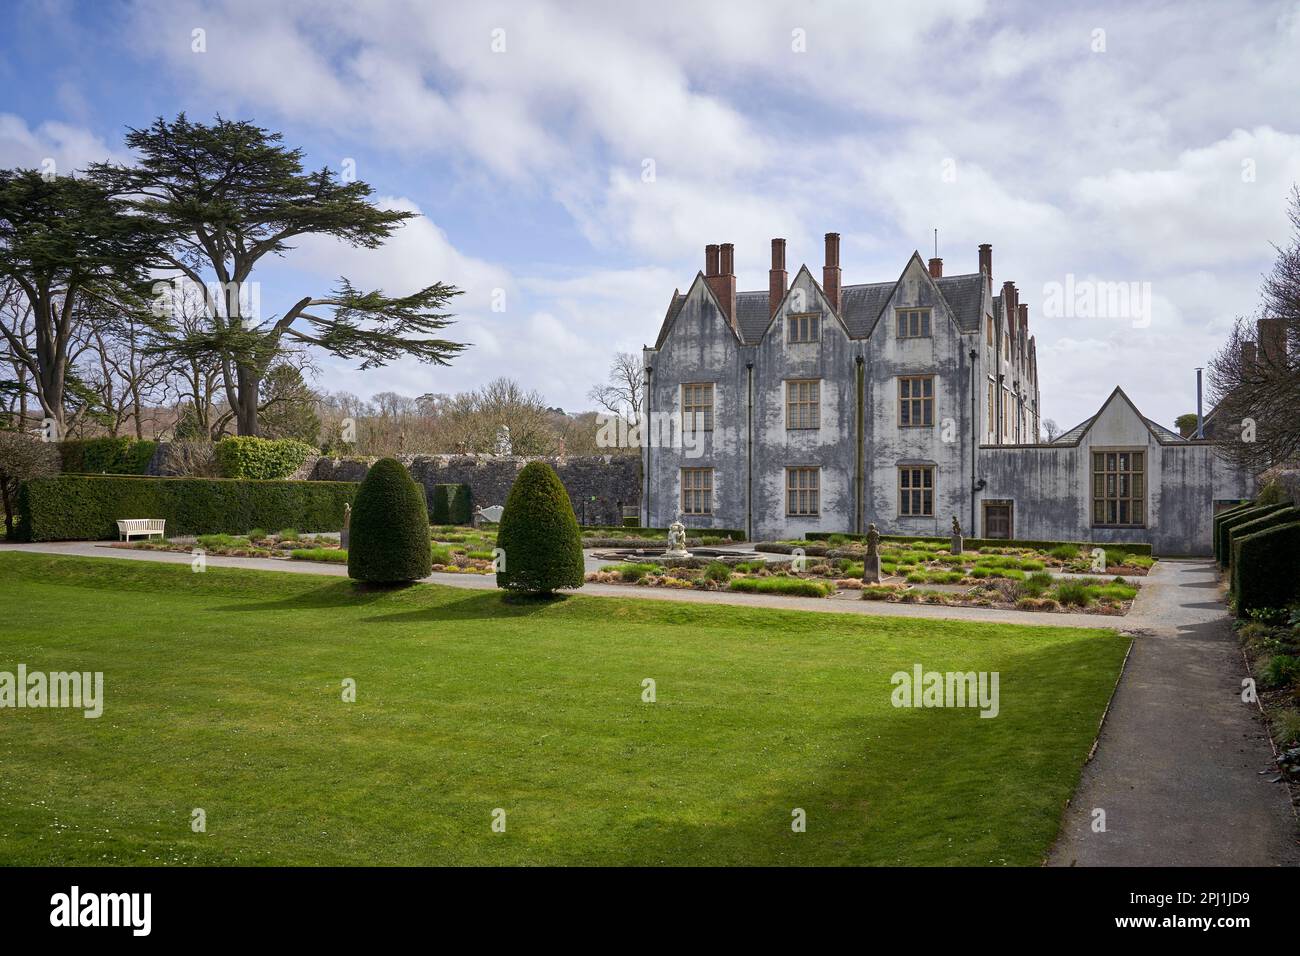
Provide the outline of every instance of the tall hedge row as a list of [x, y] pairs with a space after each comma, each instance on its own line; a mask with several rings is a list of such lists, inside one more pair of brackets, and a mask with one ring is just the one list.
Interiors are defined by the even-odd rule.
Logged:
[[266, 439], [252, 436], [225, 437], [215, 444], [215, 457], [223, 476], [229, 478], [243, 478], [259, 480], [273, 480], [287, 478], [312, 455], [317, 453], [316, 449], [302, 442], [291, 439]]
[[1215, 514], [1212, 519], [1212, 552], [1217, 561], [1220, 557], [1220, 528], [1223, 521], [1248, 509], [1258, 507], [1257, 503], [1252, 501], [1233, 506]]
[[1239, 542], [1245, 537], [1273, 527], [1300, 521], [1300, 508], [1287, 506], [1274, 510], [1267, 514], [1237, 525], [1228, 532], [1228, 546], [1231, 559], [1229, 566], [1229, 579], [1230, 593], [1236, 594], [1239, 586], [1242, 570], [1237, 560]]
[[1215, 552], [1220, 567], [1226, 568], [1231, 558], [1231, 532], [1238, 526], [1289, 506], [1285, 504], [1259, 505], [1242, 509], [1224, 517], [1218, 524]]
[[117, 539], [116, 519], [130, 518], [165, 518], [168, 537], [214, 533], [243, 534], [255, 527], [270, 528], [293, 527], [309, 533], [341, 529], [344, 507], [353, 497], [358, 485], [348, 482], [290, 481], [257, 481], [220, 479], [129, 477], [85, 475], [62, 475], [25, 482], [19, 494], [17, 536], [28, 541]]
[[[1236, 597], [1237, 614], [1244, 617], [1254, 610], [1265, 608], [1281, 608], [1300, 597], [1300, 521], [1276, 526], [1236, 539], [1233, 545], [1233, 564], [1240, 568]], [[1234, 578], [1238, 578], [1238, 572], [1234, 571]]]
[[470, 488], [467, 484], [447, 483], [433, 484], [430, 496], [430, 519], [433, 525], [467, 525], [471, 523], [472, 517]]
[[158, 447], [158, 442], [150, 440], [139, 440], [129, 437], [99, 437], [101, 438], [65, 440], [58, 444], [63, 472], [120, 475], [144, 475]]

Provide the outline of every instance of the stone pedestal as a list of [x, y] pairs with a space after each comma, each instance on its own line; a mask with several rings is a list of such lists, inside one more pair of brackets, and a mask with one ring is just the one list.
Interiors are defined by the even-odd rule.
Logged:
[[954, 534], [951, 539], [951, 553], [954, 555], [960, 555], [963, 551], [963, 536], [959, 534]]
[[870, 584], [880, 584], [881, 578], [880, 557], [878, 553], [873, 555], [867, 555], [864, 560], [863, 582]]

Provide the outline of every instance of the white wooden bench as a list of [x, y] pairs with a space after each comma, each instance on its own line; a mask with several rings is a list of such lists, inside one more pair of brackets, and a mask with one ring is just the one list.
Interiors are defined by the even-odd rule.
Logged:
[[119, 531], [119, 540], [129, 541], [133, 535], [149, 537], [155, 534], [161, 537], [165, 536], [165, 519], [118, 519], [116, 523]]

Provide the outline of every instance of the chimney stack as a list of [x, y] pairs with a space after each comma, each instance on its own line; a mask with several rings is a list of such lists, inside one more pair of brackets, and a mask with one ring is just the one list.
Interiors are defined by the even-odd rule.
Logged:
[[943, 262], [942, 258], [931, 258], [928, 263], [930, 276], [934, 278], [942, 277], [943, 273]]
[[786, 292], [788, 277], [786, 269], [786, 241], [782, 238], [773, 238], [771, 244], [771, 266], [769, 276], [769, 313], [770, 317], [775, 315], [780, 303]]
[[984, 273], [988, 278], [990, 292], [992, 288], [992, 266], [991, 262], [992, 250], [991, 244], [987, 243], [983, 243], [978, 246], [979, 272]]
[[1203, 392], [1202, 381], [1203, 369], [1198, 367], [1196, 370], [1197, 390], [1197, 421], [1195, 435], [1196, 440], [1204, 440]]
[[1260, 362], [1271, 368], [1279, 369], [1285, 366], [1287, 359], [1287, 333], [1285, 320], [1276, 318], [1257, 320], [1257, 339]]
[[1002, 285], [1001, 299], [1005, 325], [1014, 343], [1018, 333], [1017, 325], [1016, 290], [1013, 282], [1007, 279]]
[[1247, 369], [1253, 368], [1257, 363], [1257, 352], [1256, 343], [1252, 342], [1244, 342], [1242, 345], [1242, 358], [1243, 366]]
[[1028, 313], [1028, 305], [1018, 303], [1018, 291], [1017, 289], [1017, 305], [1019, 324], [1023, 338], [1027, 336], [1029, 322]]
[[838, 233], [826, 233], [825, 238], [825, 262], [823, 270], [823, 290], [831, 306], [836, 312], [840, 312], [840, 296], [841, 280], [840, 257], [840, 237]]
[[706, 247], [706, 281], [718, 301], [727, 322], [735, 328], [736, 280], [734, 273], [734, 246], [730, 242], [719, 245], [710, 245]]

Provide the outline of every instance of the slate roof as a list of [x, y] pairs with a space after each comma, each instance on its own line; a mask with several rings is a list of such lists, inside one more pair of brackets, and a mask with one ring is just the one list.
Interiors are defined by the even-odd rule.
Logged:
[[[852, 338], [865, 338], [870, 334], [897, 285], [896, 281], [847, 285], [842, 287], [840, 315]], [[964, 332], [977, 332], [981, 326], [981, 306], [985, 277], [982, 273], [940, 277], [934, 281], [956, 317], [959, 328]], [[736, 325], [743, 345], [755, 345], [761, 340], [770, 323], [769, 290], [736, 292]], [[661, 346], [667, 330], [681, 309], [685, 299], [685, 294], [676, 291], [667, 309], [657, 346]]]
[[[1053, 441], [1049, 445], [1076, 444], [1112, 399], [1108, 398], [1099, 411], [1082, 422], [1060, 435]], [[1187, 439], [1183, 438], [1180, 434], [1138, 413], [1160, 443], [1186, 443]], [[1118, 387], [1115, 391], [1124, 397], [1133, 410], [1137, 411], [1136, 407]]]
[[763, 337], [771, 318], [768, 291], [737, 292], [736, 300], [736, 322], [742, 342], [747, 345], [755, 344]]

